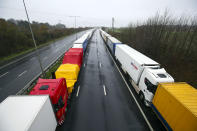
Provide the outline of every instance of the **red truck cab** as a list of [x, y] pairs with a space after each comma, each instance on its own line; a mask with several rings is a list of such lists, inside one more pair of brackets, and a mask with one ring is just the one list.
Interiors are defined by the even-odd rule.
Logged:
[[42, 79], [40, 77], [37, 83], [33, 89], [31, 90], [30, 95], [41, 95], [48, 94], [50, 97], [56, 116], [59, 125], [60, 125], [64, 122], [66, 110], [68, 97], [66, 82], [67, 81], [63, 78], [59, 79]]

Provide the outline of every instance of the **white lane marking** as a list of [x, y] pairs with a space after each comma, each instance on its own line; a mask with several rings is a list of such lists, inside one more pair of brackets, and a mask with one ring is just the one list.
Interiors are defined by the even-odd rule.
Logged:
[[20, 77], [28, 71], [26, 69], [25, 71], [18, 75], [18, 77]]
[[107, 95], [105, 85], [103, 85], [104, 93], [105, 97]]
[[0, 78], [8, 74], [10, 72], [7, 72], [3, 74], [0, 76]]
[[102, 65], [100, 61], [99, 65], [101, 69], [101, 67]]
[[84, 68], [86, 66], [84, 62]]
[[8, 66], [21, 60], [33, 54], [35, 52], [31, 52], [33, 53], [30, 53], [26, 55], [25, 56], [18, 59], [7, 64], [0, 67], [0, 69], [4, 69], [3, 68]]
[[78, 86], [78, 90], [76, 95], [78, 98], [80, 87], [81, 86]]
[[130, 93], [138, 107], [141, 113], [145, 120], [151, 131], [154, 131], [152, 127], [145, 114], [137, 101], [134, 95], [129, 87], [129, 86], [126, 81], [121, 72], [119, 69], [119, 68], [113, 58], [108, 49], [107, 50], [111, 57], [116, 66], [116, 68], [117, 68], [119, 72], [127, 87]]

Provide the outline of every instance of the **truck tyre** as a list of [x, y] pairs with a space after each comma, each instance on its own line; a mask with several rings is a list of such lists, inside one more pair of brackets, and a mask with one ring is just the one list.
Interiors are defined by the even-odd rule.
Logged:
[[140, 92], [139, 95], [140, 99], [145, 106], [148, 107], [150, 106], [145, 99], [143, 92]]

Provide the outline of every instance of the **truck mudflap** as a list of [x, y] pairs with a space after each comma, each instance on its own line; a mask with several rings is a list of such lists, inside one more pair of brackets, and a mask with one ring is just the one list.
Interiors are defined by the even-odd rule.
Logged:
[[173, 131], [171, 127], [169, 126], [171, 125], [168, 125], [167, 121], [166, 121], [157, 109], [152, 103], [151, 106], [151, 107], [157, 116], [160, 120], [164, 126], [168, 131]]

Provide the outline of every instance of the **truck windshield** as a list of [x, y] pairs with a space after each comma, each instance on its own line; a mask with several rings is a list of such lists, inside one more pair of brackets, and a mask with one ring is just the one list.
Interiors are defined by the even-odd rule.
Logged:
[[145, 83], [146, 87], [147, 85], [147, 90], [153, 93], [154, 94], [155, 94], [157, 87], [157, 85], [152, 84], [146, 77], [144, 81], [145, 81]]
[[164, 74], [156, 74], [161, 78], [165, 78], [168, 77]]

